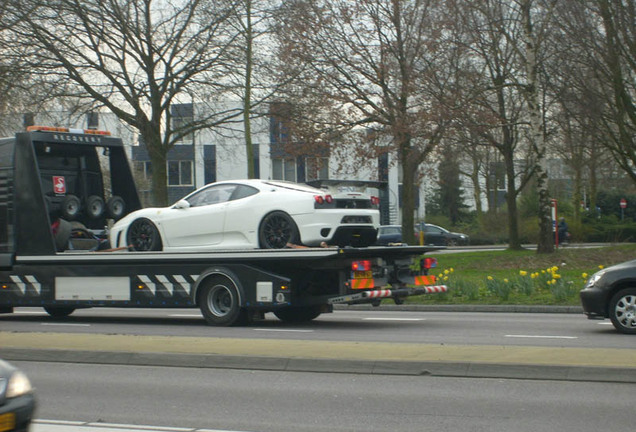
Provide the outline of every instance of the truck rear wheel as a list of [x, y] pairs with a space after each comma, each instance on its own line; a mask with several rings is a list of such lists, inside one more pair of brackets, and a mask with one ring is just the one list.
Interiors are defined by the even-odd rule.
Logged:
[[198, 304], [203, 315], [208, 324], [216, 326], [223, 326], [244, 325], [247, 321], [247, 311], [241, 307], [241, 300], [239, 290], [235, 283], [229, 277], [223, 276], [217, 276], [205, 282], [198, 296]]
[[74, 312], [76, 308], [72, 307], [62, 306], [45, 306], [44, 309], [51, 317], [56, 318], [64, 318], [70, 316]]
[[296, 323], [308, 322], [318, 317], [322, 313], [321, 306], [304, 306], [302, 307], [289, 307], [275, 311], [272, 313], [283, 322]]

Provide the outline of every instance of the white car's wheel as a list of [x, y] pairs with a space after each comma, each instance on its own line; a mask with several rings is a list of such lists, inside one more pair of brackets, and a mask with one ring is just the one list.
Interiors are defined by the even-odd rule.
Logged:
[[131, 246], [133, 251], [158, 251], [162, 250], [162, 244], [160, 235], [158, 230], [154, 223], [148, 219], [144, 218], [139, 218], [132, 222], [127, 233], [127, 244]]
[[262, 249], [279, 249], [284, 248], [289, 244], [298, 244], [300, 240], [297, 227], [292, 218], [286, 213], [278, 211], [274, 211], [266, 215], [261, 222], [259, 229], [259, 244]]

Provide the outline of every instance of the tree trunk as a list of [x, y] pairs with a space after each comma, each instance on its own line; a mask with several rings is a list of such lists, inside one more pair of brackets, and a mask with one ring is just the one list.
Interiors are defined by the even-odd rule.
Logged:
[[510, 152], [505, 155], [506, 161], [506, 184], [507, 190], [506, 197], [506, 201], [508, 209], [508, 248], [514, 250], [518, 250], [522, 249], [519, 236], [518, 215], [516, 198], [517, 194], [515, 183], [514, 161], [512, 152]]
[[531, 14], [533, 0], [526, 0], [521, 4], [524, 22], [525, 50], [525, 65], [527, 76], [527, 82], [525, 86], [525, 91], [530, 127], [530, 140], [536, 159], [535, 171], [537, 176], [537, 191], [539, 198], [539, 236], [537, 248], [537, 253], [554, 253], [554, 246], [551, 215], [551, 203], [548, 188], [548, 174], [545, 168], [545, 142], [539, 94], [538, 75], [537, 43], [534, 33]]
[[166, 164], [167, 156], [167, 152], [163, 145], [159, 126], [155, 126], [153, 122], [147, 122], [141, 130], [143, 142], [145, 145], [150, 158], [152, 171], [151, 206], [164, 206], [168, 205], [167, 176]]
[[418, 166], [412, 155], [412, 150], [409, 138], [399, 137], [400, 142], [399, 147], [403, 170], [402, 195], [402, 224], [403, 240], [408, 244], [416, 244], [414, 236], [414, 195], [416, 190], [415, 185], [415, 176]]
[[246, 0], [246, 23], [245, 32], [246, 48], [245, 81], [243, 115], [243, 119], [245, 134], [245, 140], [247, 163], [247, 174], [249, 179], [255, 178], [254, 156], [251, 129], [251, 122], [250, 117], [251, 113], [252, 65], [252, 56], [253, 40], [251, 14], [251, 0]]

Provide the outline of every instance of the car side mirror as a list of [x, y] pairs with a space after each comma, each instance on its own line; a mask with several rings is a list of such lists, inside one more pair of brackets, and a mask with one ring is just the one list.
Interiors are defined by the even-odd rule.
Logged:
[[183, 199], [181, 200], [179, 200], [176, 204], [175, 202], [174, 208], [179, 209], [186, 209], [191, 207], [189, 202], [187, 200]]

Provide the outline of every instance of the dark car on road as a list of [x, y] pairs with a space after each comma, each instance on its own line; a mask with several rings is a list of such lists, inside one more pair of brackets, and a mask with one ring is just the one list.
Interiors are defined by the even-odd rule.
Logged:
[[581, 302], [585, 313], [589, 319], [602, 319], [609, 318], [614, 326], [619, 332], [627, 334], [636, 334], [636, 259], [600, 270], [590, 277], [585, 287], [580, 293]]
[[27, 432], [31, 423], [35, 407], [35, 400], [31, 383], [25, 374], [17, 368], [9, 363], [0, 359], [0, 431], [15, 432]]
[[376, 244], [385, 246], [391, 244], [402, 243], [402, 229], [400, 225], [384, 225], [379, 227], [377, 239]]
[[416, 237], [419, 241], [419, 233], [423, 231], [424, 237], [424, 244], [428, 245], [449, 246], [465, 245], [469, 244], [469, 236], [462, 233], [451, 232], [444, 228], [433, 224], [423, 223], [416, 224]]

